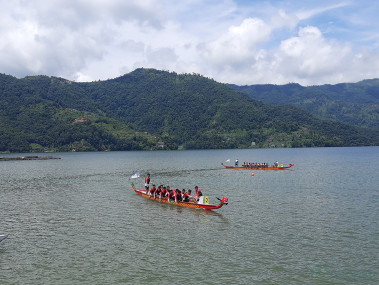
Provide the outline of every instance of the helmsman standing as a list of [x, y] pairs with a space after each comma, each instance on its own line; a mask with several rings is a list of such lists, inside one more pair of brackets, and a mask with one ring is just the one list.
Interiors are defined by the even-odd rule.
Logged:
[[145, 179], [145, 189], [148, 190], [149, 190], [150, 176], [150, 174], [148, 173], [146, 178]]

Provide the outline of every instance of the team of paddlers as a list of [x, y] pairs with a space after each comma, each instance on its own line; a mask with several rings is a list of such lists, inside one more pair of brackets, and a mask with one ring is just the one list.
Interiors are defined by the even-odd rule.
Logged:
[[198, 190], [197, 186], [195, 187], [196, 195], [192, 197], [192, 191], [190, 190], [186, 191], [185, 189], [180, 190], [178, 189], [170, 189], [170, 186], [166, 186], [160, 185], [157, 188], [153, 183], [152, 188], [148, 189], [147, 190], [147, 194], [149, 197], [153, 197], [155, 199], [167, 199], [168, 201], [183, 202], [191, 202], [196, 203], [199, 199], [199, 197], [203, 195], [202, 194], [200, 190]]
[[[242, 167], [251, 168], [266, 168], [270, 167], [268, 164], [269, 163], [259, 163], [255, 162], [255, 163], [248, 162], [244, 162], [242, 165]], [[279, 167], [279, 163], [277, 160], [271, 167], [275, 167]], [[238, 167], [239, 161], [239, 159], [236, 159], [235, 163], [235, 167]]]
[[170, 186], [166, 186], [160, 185], [157, 188], [154, 183], [150, 189], [150, 175], [149, 173], [145, 179], [145, 187], [146, 193], [149, 197], [153, 197], [155, 199], [167, 199], [168, 201], [183, 202], [191, 202], [196, 203], [202, 195], [202, 193], [198, 188], [198, 186], [195, 186], [195, 196], [192, 196], [192, 190], [185, 191], [187, 190], [183, 189], [182, 190], [176, 189], [170, 189]]
[[[242, 166], [242, 167], [253, 168], [266, 168], [270, 167], [268, 163], [256, 163], [258, 162], [252, 163], [248, 162], [244, 162]], [[274, 167], [278, 167], [279, 165], [280, 164], [276, 161], [273, 166]]]

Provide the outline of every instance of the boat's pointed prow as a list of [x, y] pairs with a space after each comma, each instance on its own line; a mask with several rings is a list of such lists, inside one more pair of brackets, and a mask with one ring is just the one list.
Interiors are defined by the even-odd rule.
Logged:
[[215, 198], [217, 199], [221, 202], [220, 205], [228, 205], [228, 198], [224, 197], [221, 198], [223, 199], [221, 199], [217, 197]]

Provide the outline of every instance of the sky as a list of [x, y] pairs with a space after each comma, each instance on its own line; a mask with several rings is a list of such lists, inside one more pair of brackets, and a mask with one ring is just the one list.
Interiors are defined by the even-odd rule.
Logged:
[[197, 73], [220, 82], [241, 85], [298, 83], [305, 86], [359, 81], [364, 79], [379, 78], [379, 1], [365, 0], [285, 0], [250, 0], [39, 0], [0, 0], [0, 72], [20, 78], [31, 75], [44, 75], [61, 77], [72, 81], [83, 82], [112, 79], [131, 72], [137, 68], [152, 68], [179, 73]]

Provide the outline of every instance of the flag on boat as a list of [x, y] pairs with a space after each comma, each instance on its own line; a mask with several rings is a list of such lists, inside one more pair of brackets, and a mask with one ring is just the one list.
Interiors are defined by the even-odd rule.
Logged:
[[131, 179], [139, 178], [140, 177], [140, 173], [138, 172], [137, 172], [131, 176]]

